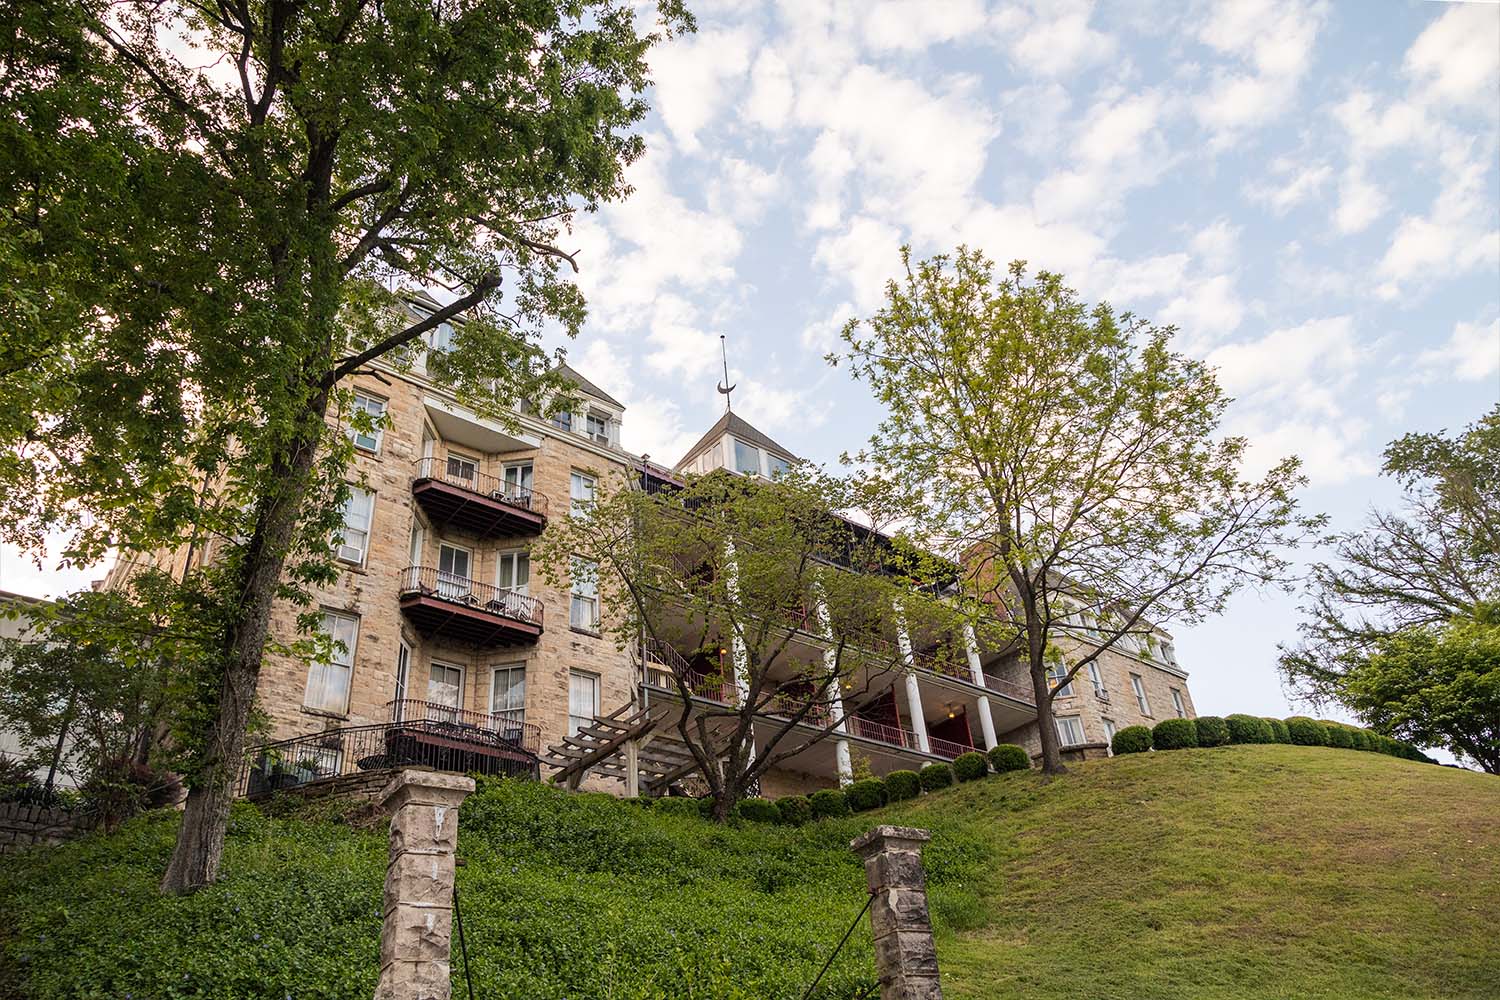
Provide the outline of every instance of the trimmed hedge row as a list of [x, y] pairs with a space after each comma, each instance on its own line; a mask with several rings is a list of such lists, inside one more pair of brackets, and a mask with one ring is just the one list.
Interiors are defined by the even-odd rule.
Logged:
[[[787, 796], [774, 801], [756, 798], [746, 799], [735, 805], [734, 816], [743, 821], [799, 826], [816, 819], [837, 818], [875, 809], [892, 802], [912, 799], [925, 792], [937, 791], [959, 782], [979, 780], [991, 774], [1030, 769], [1030, 757], [1022, 747], [1005, 743], [992, 749], [987, 754], [976, 751], [961, 755], [951, 763], [931, 763], [918, 771], [896, 770], [881, 778], [861, 779], [842, 789], [821, 789], [808, 796]], [[686, 798], [664, 798], [656, 800], [655, 809], [686, 815], [706, 815], [708, 801]]]
[[1307, 746], [1327, 746], [1382, 753], [1422, 762], [1433, 762], [1414, 745], [1346, 724], [1297, 716], [1283, 720], [1235, 714], [1227, 717], [1201, 716], [1194, 720], [1180, 719], [1163, 720], [1153, 728], [1130, 726], [1115, 732], [1111, 746], [1115, 755], [1230, 744], [1287, 744]]

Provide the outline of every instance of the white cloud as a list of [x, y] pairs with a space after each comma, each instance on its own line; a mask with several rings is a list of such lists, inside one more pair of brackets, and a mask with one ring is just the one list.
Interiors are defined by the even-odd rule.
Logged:
[[820, 357], [839, 347], [841, 333], [848, 320], [856, 317], [856, 311], [852, 303], [844, 302], [836, 306], [825, 316], [808, 324], [803, 330], [800, 340], [804, 348]]
[[1491, 166], [1479, 159], [1460, 166], [1447, 177], [1428, 215], [1403, 217], [1376, 269], [1383, 281], [1376, 291], [1382, 298], [1394, 299], [1401, 295], [1403, 283], [1449, 277], [1484, 267], [1500, 265], [1500, 229], [1491, 228], [1494, 212], [1488, 193], [1487, 179]]
[[848, 283], [855, 304], [861, 314], [873, 312], [883, 303], [886, 282], [897, 277], [900, 265], [899, 250], [903, 236], [893, 225], [867, 216], [855, 216], [841, 232], [826, 236], [818, 242], [814, 257], [831, 274], [842, 275]]
[[1356, 418], [1335, 422], [1300, 418], [1277, 420], [1264, 415], [1251, 419], [1234, 421], [1229, 430], [1248, 438], [1249, 444], [1244, 462], [1246, 475], [1261, 476], [1287, 455], [1295, 455], [1301, 459], [1303, 472], [1318, 486], [1334, 485], [1374, 473], [1378, 465], [1363, 448], [1363, 441], [1369, 422]]
[[1239, 237], [1241, 231], [1240, 227], [1231, 224], [1227, 218], [1220, 218], [1197, 232], [1191, 239], [1191, 248], [1207, 268], [1221, 269], [1229, 265], [1236, 257]]
[[1345, 170], [1339, 185], [1339, 199], [1334, 218], [1335, 224], [1339, 232], [1347, 235], [1362, 232], [1386, 211], [1387, 200], [1380, 188], [1369, 180], [1365, 171], [1360, 165], [1353, 165]]
[[662, 296], [655, 303], [646, 338], [653, 350], [645, 356], [645, 364], [654, 372], [668, 376], [690, 377], [707, 373], [718, 363], [719, 355], [718, 333], [704, 329], [697, 323], [697, 310], [687, 301], [671, 296]]
[[884, 0], [864, 9], [860, 26], [867, 46], [874, 51], [902, 50], [907, 51], [922, 50], [934, 44], [962, 39], [980, 30], [985, 23], [986, 15], [983, 4], [976, 0]]
[[1040, 0], [1030, 4], [1028, 9], [1021, 7], [1006, 8], [995, 16], [993, 29], [997, 37], [1009, 40], [1008, 53], [1024, 70], [1044, 76], [1057, 77], [1102, 61], [1116, 51], [1115, 39], [1090, 27], [1094, 4], [1085, 0]]
[[1281, 215], [1293, 207], [1316, 196], [1333, 175], [1333, 169], [1324, 162], [1304, 163], [1288, 157], [1280, 157], [1271, 163], [1272, 180], [1247, 186], [1246, 192], [1248, 196], [1269, 206], [1275, 214]]
[[1107, 247], [1106, 241], [1091, 229], [1077, 223], [1043, 221], [1031, 207], [1017, 204], [997, 205], [978, 205], [954, 228], [949, 242], [963, 242], [982, 249], [1001, 266], [1018, 259], [1027, 261], [1032, 271], [1044, 269], [1078, 276], [1101, 259]]
[[1244, 315], [1244, 306], [1238, 296], [1233, 278], [1226, 274], [1217, 274], [1204, 279], [1190, 282], [1159, 314], [1161, 322], [1174, 325], [1181, 330], [1184, 343], [1191, 347], [1205, 344], [1238, 328]]
[[673, 44], [661, 47], [653, 53], [651, 61], [655, 108], [682, 149], [691, 152], [700, 149], [698, 134], [730, 100], [730, 84], [747, 73], [755, 40], [747, 29], [707, 30], [689, 37], [676, 39]]
[[712, 211], [728, 214], [740, 222], [748, 222], [760, 217], [767, 205], [780, 192], [782, 179], [778, 171], [765, 169], [752, 162], [732, 156], [724, 156], [717, 161], [718, 174], [709, 184], [707, 202]]
[[1209, 90], [1194, 101], [1196, 117], [1212, 134], [1215, 147], [1229, 146], [1244, 133], [1267, 123], [1289, 110], [1301, 78], [1310, 65], [1314, 44], [1327, 10], [1323, 3], [1308, 5], [1287, 0], [1220, 0], [1197, 34], [1198, 41], [1239, 62], [1234, 68], [1216, 67]]
[[1477, 381], [1493, 377], [1500, 372], [1500, 317], [1485, 324], [1478, 322], [1458, 322], [1448, 340], [1439, 347], [1423, 352], [1418, 359], [1419, 365], [1463, 381]]
[[1500, 80], [1500, 6], [1474, 3], [1458, 3], [1452, 5], [1422, 32], [1406, 54], [1403, 67], [1427, 99], [1461, 105], [1472, 105], [1491, 110]]
[[1099, 261], [1076, 279], [1081, 292], [1098, 301], [1107, 302], [1118, 311], [1131, 311], [1140, 314], [1144, 303], [1161, 299], [1177, 290], [1185, 283], [1190, 257], [1184, 253], [1155, 256], [1134, 261], [1124, 261], [1112, 258]]
[[751, 88], [744, 105], [744, 111], [749, 120], [769, 130], [779, 129], [786, 124], [793, 104], [794, 88], [786, 61], [775, 50], [765, 50], [757, 57], [751, 75]]
[[1293, 327], [1274, 330], [1257, 340], [1236, 342], [1219, 347], [1207, 356], [1207, 362], [1218, 369], [1220, 382], [1232, 394], [1238, 396], [1251, 392], [1270, 391], [1278, 395], [1295, 394], [1300, 406], [1308, 405], [1307, 383], [1315, 377], [1322, 379], [1333, 373], [1346, 372], [1357, 366], [1361, 358], [1350, 317], [1339, 316], [1308, 321]]

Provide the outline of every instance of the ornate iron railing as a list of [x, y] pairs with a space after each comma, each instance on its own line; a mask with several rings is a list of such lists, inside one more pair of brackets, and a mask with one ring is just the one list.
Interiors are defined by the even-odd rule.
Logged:
[[236, 796], [259, 796], [349, 774], [409, 766], [427, 767], [458, 772], [538, 777], [540, 764], [534, 751], [498, 731], [458, 726], [438, 720], [406, 720], [335, 729], [247, 748], [233, 788]]
[[460, 709], [442, 703], [413, 699], [403, 699], [390, 702], [386, 706], [392, 721], [428, 725], [435, 731], [463, 734], [470, 730], [480, 730], [493, 733], [531, 752], [540, 751], [540, 726], [524, 722], [524, 710], [518, 709], [491, 713]]
[[466, 473], [461, 467], [450, 466], [445, 458], [430, 457], [419, 460], [416, 464], [415, 480], [435, 480], [473, 492], [510, 505], [545, 515], [548, 510], [548, 499], [546, 495], [503, 479], [474, 471]]
[[543, 622], [543, 603], [539, 598], [480, 582], [432, 567], [414, 567], [405, 568], [400, 589], [403, 595], [417, 593], [496, 615], [541, 626]]
[[688, 660], [669, 643], [649, 637], [645, 642], [646, 666], [646, 682], [651, 686], [674, 692], [679, 691], [675, 677], [682, 677], [695, 697], [728, 705], [733, 702], [733, 687], [724, 678], [704, 673], [693, 668]]

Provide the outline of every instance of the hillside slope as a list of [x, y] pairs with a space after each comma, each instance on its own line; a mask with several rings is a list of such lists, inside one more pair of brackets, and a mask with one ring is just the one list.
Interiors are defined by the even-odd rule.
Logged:
[[[571, 796], [525, 783], [496, 783], [469, 800], [462, 817], [460, 885], [477, 998], [799, 997], [863, 901], [862, 872], [845, 845], [874, 821], [931, 827], [928, 864], [946, 997], [962, 998], [1490, 998], [1500, 993], [1500, 779], [1350, 751], [1259, 745], [1143, 755], [1085, 764], [1049, 784], [1033, 773], [994, 777], [860, 817], [790, 828], [724, 828], [599, 796]], [[146, 816], [114, 834], [0, 862], [0, 997], [368, 997], [374, 986], [384, 834], [314, 818], [271, 818], [238, 806], [222, 883], [185, 900], [161, 899], [153, 887], [170, 851], [176, 816]], [[858, 997], [873, 981], [868, 929], [860, 929], [815, 995], [826, 999]], [[467, 995], [455, 955], [455, 997]]]

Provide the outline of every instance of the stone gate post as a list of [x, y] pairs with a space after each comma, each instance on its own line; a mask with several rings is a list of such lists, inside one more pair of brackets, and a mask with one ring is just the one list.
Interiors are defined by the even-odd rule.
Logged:
[[925, 873], [921, 858], [922, 845], [932, 838], [927, 830], [893, 826], [878, 826], [851, 842], [851, 848], [864, 859], [869, 889], [873, 896], [870, 914], [882, 1000], [941, 1000], [938, 966], [925, 889]]
[[374, 995], [375, 1000], [450, 1000], [450, 953], [456, 845], [460, 804], [475, 787], [473, 780], [460, 775], [406, 769], [397, 774], [382, 794], [381, 804], [390, 817], [389, 864], [385, 880], [379, 978]]

